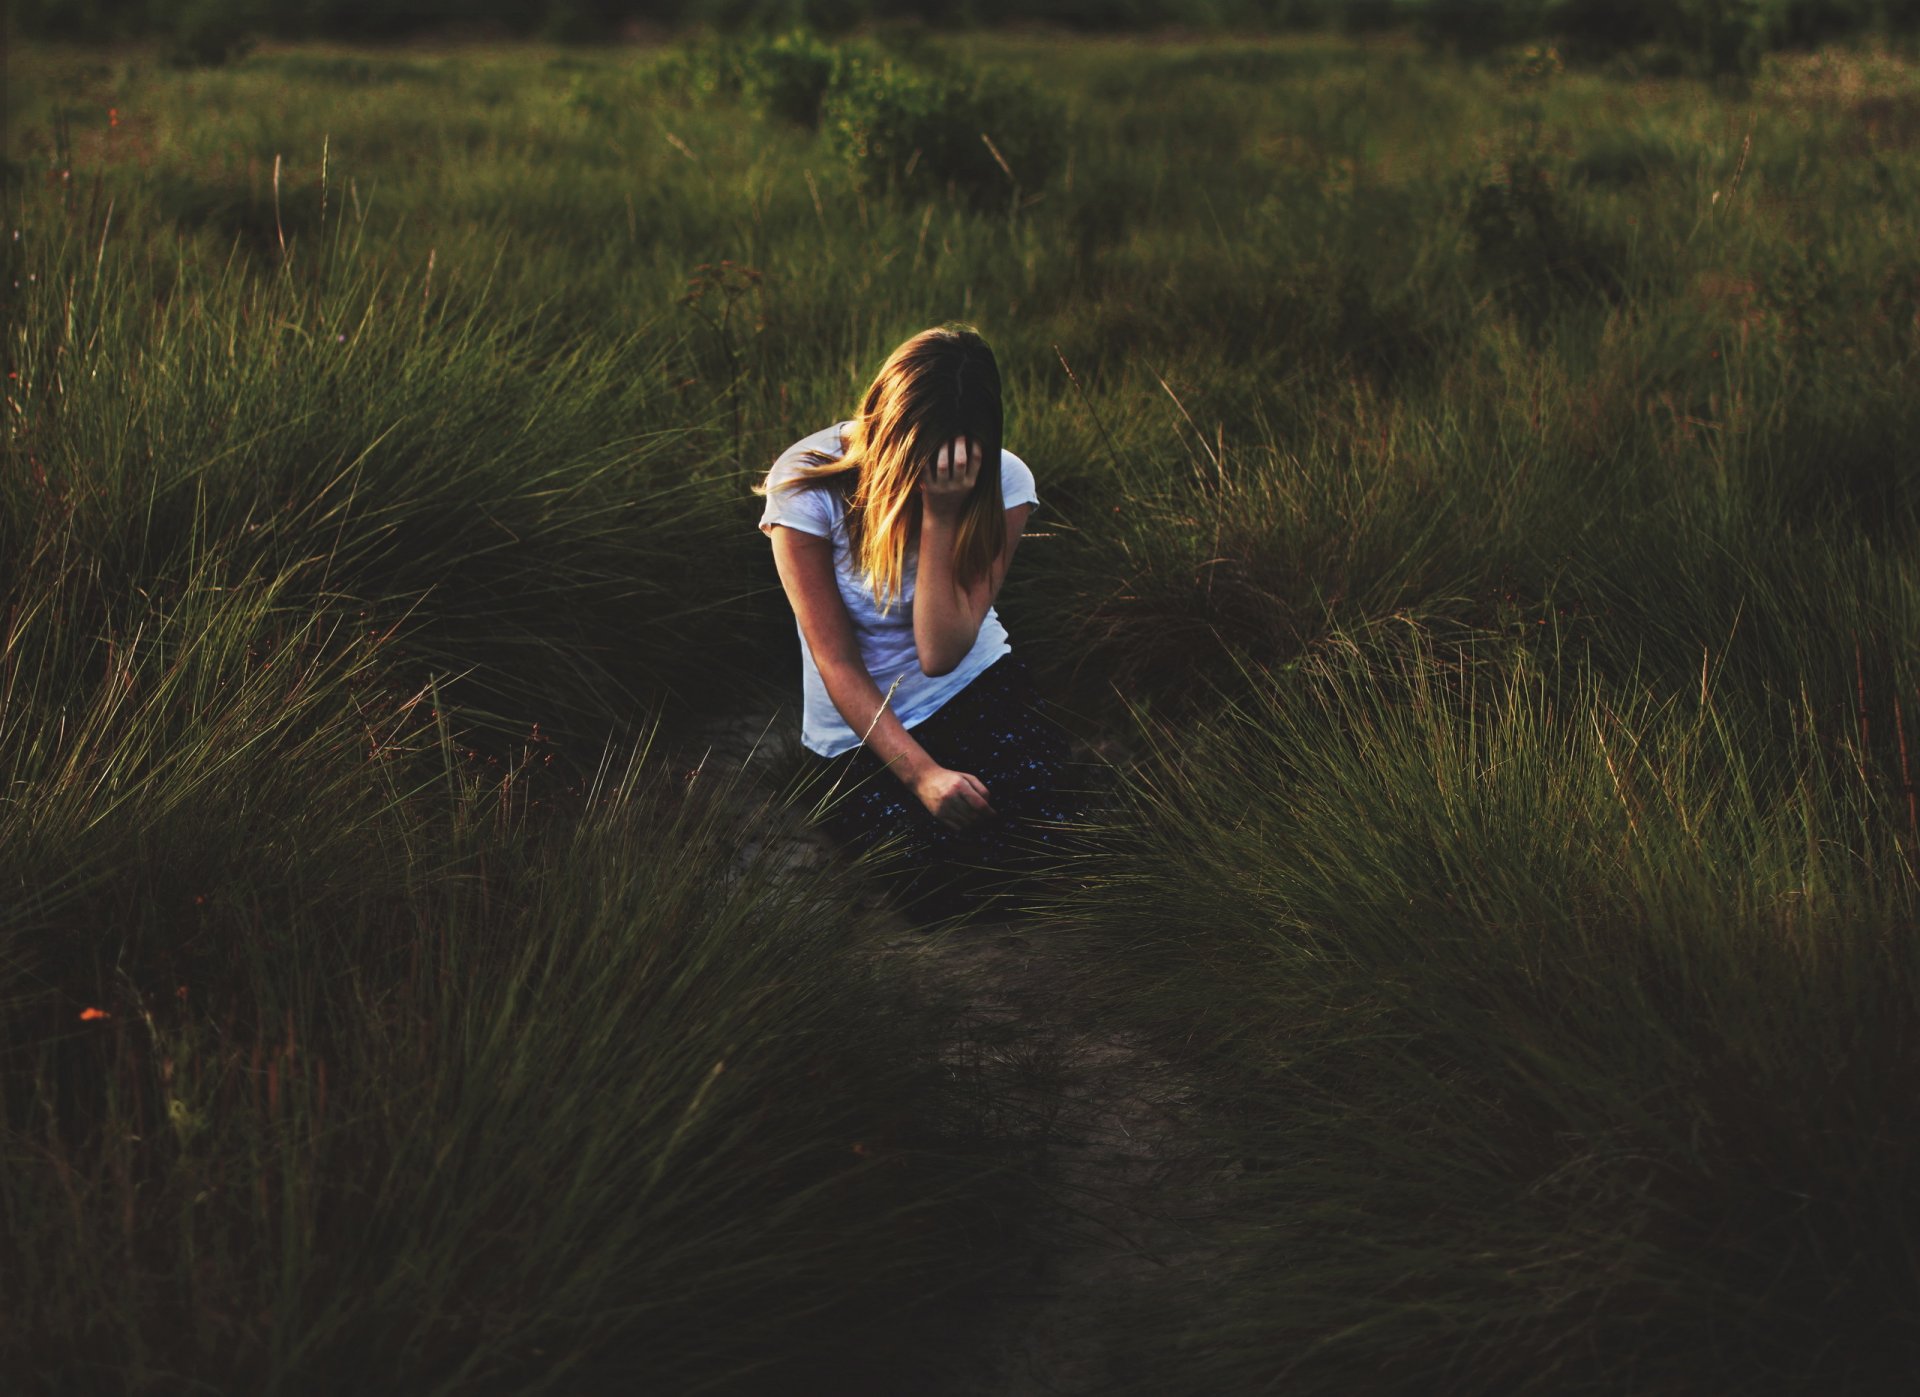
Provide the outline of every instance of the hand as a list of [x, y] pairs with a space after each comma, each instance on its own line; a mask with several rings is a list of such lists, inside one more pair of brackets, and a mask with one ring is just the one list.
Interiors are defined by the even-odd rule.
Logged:
[[967, 438], [957, 437], [941, 447], [934, 460], [925, 467], [918, 485], [925, 509], [936, 516], [948, 520], [957, 519], [978, 478], [981, 454]]
[[931, 768], [915, 783], [914, 793], [937, 821], [957, 830], [967, 829], [997, 815], [990, 804], [988, 789], [976, 776], [935, 766]]

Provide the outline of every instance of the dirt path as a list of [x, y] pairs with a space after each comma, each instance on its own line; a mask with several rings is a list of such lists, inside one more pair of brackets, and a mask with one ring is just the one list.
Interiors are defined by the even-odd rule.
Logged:
[[[904, 976], [950, 1027], [941, 1052], [951, 1068], [983, 1084], [1014, 1135], [1038, 1142], [1035, 1174], [1042, 1196], [1023, 1275], [990, 1300], [983, 1313], [956, 1325], [951, 1343], [937, 1345], [911, 1387], [912, 1397], [1077, 1397], [1109, 1390], [1113, 1339], [1126, 1311], [1153, 1305], [1155, 1294], [1211, 1263], [1188, 1219], [1176, 1214], [1172, 1200], [1204, 1197], [1206, 1177], [1219, 1163], [1196, 1157], [1187, 1144], [1194, 1096], [1189, 1084], [1145, 1044], [1104, 1024], [1082, 967], [1096, 963], [1097, 948], [1059, 927], [980, 923], [929, 934], [896, 917], [872, 947], [878, 963]], [[708, 730], [693, 757], [720, 770], [780, 769], [792, 754], [767, 753], [769, 726], [765, 719], [738, 719]], [[797, 864], [826, 856], [812, 832], [797, 828], [776, 837]]]
[[973, 1335], [973, 1351], [926, 1390], [947, 1397], [1037, 1397], [1041, 1394], [1092, 1394], [1109, 1390], [1111, 1342], [1126, 1310], [1151, 1303], [1157, 1289], [1208, 1262], [1186, 1220], [1169, 1213], [1169, 1199], [1189, 1196], [1193, 1173], [1204, 1170], [1185, 1147], [1191, 1094], [1169, 1066], [1141, 1044], [1100, 1027], [1075, 970], [1074, 946], [1060, 942], [1056, 931], [979, 924], [939, 935], [905, 932], [880, 948], [930, 996], [955, 1006], [958, 1031], [947, 1046], [956, 1066], [981, 1071], [1017, 1109], [1029, 1110], [1043, 1125], [1044, 1154], [1038, 1170], [1046, 1200], [1035, 1236], [1029, 1275], [999, 1298]]

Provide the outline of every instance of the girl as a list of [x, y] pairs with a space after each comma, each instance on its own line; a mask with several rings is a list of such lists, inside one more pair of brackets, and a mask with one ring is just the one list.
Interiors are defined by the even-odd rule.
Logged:
[[1040, 712], [1032, 684], [993, 607], [1036, 497], [1030, 468], [1002, 446], [1001, 380], [991, 349], [970, 327], [944, 327], [917, 334], [893, 351], [864, 395], [856, 418], [803, 439], [782, 453], [757, 491], [767, 498], [762, 519], [803, 642], [803, 745], [818, 756], [841, 796], [825, 817], [830, 835], [857, 852], [896, 836], [913, 872], [912, 891], [929, 911], [959, 911], [982, 892], [976, 873], [1029, 866], [1045, 849], [1045, 825], [1066, 823], [1072, 813], [1058, 786], [1068, 754], [1065, 733]]

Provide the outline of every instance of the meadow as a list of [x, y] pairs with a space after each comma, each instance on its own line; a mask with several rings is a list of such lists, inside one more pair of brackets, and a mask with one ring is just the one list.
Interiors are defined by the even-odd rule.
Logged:
[[[813, 798], [792, 750], [798, 652], [748, 488], [785, 444], [843, 416], [888, 347], [924, 325], [963, 318], [996, 344], [1008, 389], [1007, 443], [1035, 467], [1042, 502], [999, 609], [1124, 799], [1033, 924], [1079, 947], [1093, 1011], [1156, 1044], [1204, 1085], [1192, 1154], [1210, 1160], [1195, 1264], [1143, 1306], [1113, 1296], [1111, 1393], [1899, 1391], [1920, 1363], [1920, 881], [1920, 556], [1920, 65], [1874, 45], [1769, 55], [1751, 80], [1710, 80], [1514, 47], [1468, 62], [1395, 34], [1200, 41], [899, 32], [877, 38], [599, 47], [266, 45], [226, 67], [173, 70], [147, 50], [28, 46], [9, 56], [0, 599], [0, 1368], [47, 1392], [917, 1391], [1019, 1254], [1046, 1175], [994, 1072], [954, 1069], [950, 1022], [868, 953], [884, 924], [865, 869], [784, 855]], [[700, 760], [713, 717], [774, 718], [767, 754], [733, 777]]]

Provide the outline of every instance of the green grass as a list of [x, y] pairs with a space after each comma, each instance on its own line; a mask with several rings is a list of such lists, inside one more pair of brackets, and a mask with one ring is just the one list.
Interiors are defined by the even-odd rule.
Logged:
[[903, 1382], [887, 1299], [992, 1271], [1009, 1150], [991, 1088], [933, 1070], [941, 1024], [864, 965], [858, 879], [769, 863], [793, 802], [685, 786], [665, 755], [704, 714], [793, 703], [794, 645], [746, 488], [781, 446], [841, 416], [888, 347], [928, 323], [971, 318], [1000, 349], [1012, 447], [1035, 465], [1043, 505], [1000, 609], [1090, 735], [1129, 750], [1127, 810], [1054, 910], [1101, 945], [1099, 1010], [1151, 1034], [1206, 1085], [1198, 1151], [1230, 1164], [1209, 1205], [1228, 1259], [1128, 1314], [1113, 1391], [1883, 1391], [1920, 1345], [1920, 1277], [1904, 1239], [1915, 1196], [1912, 729], [1920, 720], [1913, 441], [1920, 437], [1920, 69], [1874, 49], [1771, 57], [1748, 88], [1429, 55], [1399, 37], [1204, 44], [979, 36], [925, 40], [918, 61], [1034, 77], [1066, 110], [1056, 173], [1000, 201], [851, 168], [825, 133], [695, 79], [708, 59], [643, 50], [268, 48], [225, 70], [177, 73], [141, 51], [26, 50], [9, 89], [6, 470], [0, 489], [0, 918], [6, 1234], [0, 1349], [42, 1374], [85, 1354], [104, 1389], [313, 1388], [373, 1352], [396, 1391], [568, 1389], [645, 1371], [674, 1390]]
[[1136, 836], [1113, 854], [1081, 911], [1114, 938], [1107, 1012], [1189, 1044], [1218, 1126], [1204, 1145], [1230, 1164], [1210, 1242], [1231, 1258], [1183, 1317], [1131, 1316], [1128, 1391], [1260, 1391], [1273, 1382], [1327, 1391], [1893, 1390], [1914, 1361], [1916, 1260], [1905, 1225], [1920, 1176], [1904, 1117], [1914, 1069], [1916, 830], [1901, 771], [1874, 762], [1851, 721], [1829, 730], [1805, 707], [1781, 738], [1710, 662], [1689, 694], [1609, 682], [1511, 646], [1458, 648], [1406, 628], [1318, 652], [1200, 725], [1161, 731], [1135, 779]]

